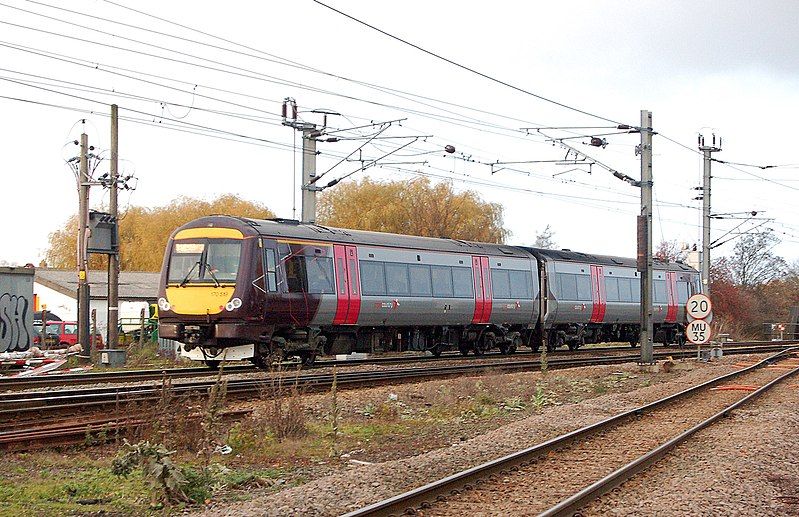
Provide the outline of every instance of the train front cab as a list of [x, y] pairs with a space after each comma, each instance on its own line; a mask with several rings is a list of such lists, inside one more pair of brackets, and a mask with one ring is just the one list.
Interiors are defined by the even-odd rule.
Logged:
[[164, 338], [181, 341], [181, 355], [215, 366], [221, 360], [238, 360], [254, 356], [254, 341], [268, 329], [258, 323], [259, 317], [257, 307], [261, 302], [259, 291], [248, 279], [262, 275], [261, 256], [258, 239], [243, 232], [241, 228], [215, 226], [180, 228], [168, 244], [162, 272], [159, 301], [159, 335]]

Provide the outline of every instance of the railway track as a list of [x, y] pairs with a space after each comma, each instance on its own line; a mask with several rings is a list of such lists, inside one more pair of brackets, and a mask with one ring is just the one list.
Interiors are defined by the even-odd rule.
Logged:
[[[143, 382], [153, 380], [207, 377], [215, 377], [217, 372], [206, 367], [189, 367], [183, 368], [154, 369], [65, 374], [37, 377], [10, 377], [0, 378], [0, 392], [7, 391], [56, 386], [132, 382]], [[366, 365], [421, 363], [434, 363], [442, 361], [507, 360], [512, 357], [539, 356], [538, 352], [520, 351], [510, 356], [498, 353], [491, 353], [481, 356], [463, 356], [458, 353], [446, 354], [439, 357], [431, 356], [392, 356], [340, 361], [332, 360], [317, 361], [313, 368], [339, 367], [343, 368]], [[582, 348], [574, 351], [565, 351], [553, 352], [551, 358], [577, 356], [608, 353], [629, 352], [634, 349], [628, 346]], [[769, 342], [765, 341], [727, 343], [724, 347], [757, 346], [769, 347], [798, 343], [794, 341]], [[259, 369], [251, 365], [228, 365], [223, 368], [223, 374], [228, 375], [258, 372]], [[687, 350], [674, 347], [660, 347], [655, 350], [681, 352]], [[285, 363], [284, 368], [294, 368], [299, 366], [295, 363]]]
[[[65, 436], [81, 438], [93, 432], [104, 432], [110, 428], [121, 429], [136, 425], [136, 419], [125, 416], [126, 408], [133, 408], [137, 411], [152, 405], [163, 397], [164, 385], [139, 386], [121, 386], [81, 388], [54, 391], [6, 392], [0, 402], [0, 448], [25, 448], [30, 436], [54, 439]], [[438, 366], [434, 365], [369, 371], [352, 371], [336, 372], [336, 383], [340, 389], [419, 380], [425, 378], [441, 378], [490, 372], [534, 371], [540, 368], [541, 364], [537, 359], [486, 363]], [[285, 373], [280, 377], [283, 385], [296, 385], [301, 392], [328, 391], [333, 383], [333, 373], [311, 373], [303, 371]], [[278, 378], [277, 374], [267, 374], [263, 378], [227, 380], [227, 396], [242, 398], [268, 392]], [[555, 358], [548, 361], [548, 368], [553, 369], [624, 363], [638, 360], [638, 354], [592, 357]], [[216, 383], [212, 381], [197, 381], [168, 385], [171, 397], [202, 396]], [[755, 353], [784, 348], [780, 346], [769, 349], [763, 346], [730, 348], [727, 353]], [[657, 352], [656, 359], [691, 357], [695, 352]]]
[[[458, 473], [410, 491], [349, 513], [346, 517], [410, 514], [429, 516], [460, 515], [479, 507], [484, 515], [535, 514], [546, 516], [572, 515], [593, 499], [609, 491], [655, 463], [676, 446], [786, 379], [799, 373], [798, 347], [792, 347], [739, 371], [724, 375], [654, 402], [614, 416], [531, 447]], [[792, 364], [774, 366], [783, 360]], [[530, 480], [534, 480], [535, 489], [531, 490]]]

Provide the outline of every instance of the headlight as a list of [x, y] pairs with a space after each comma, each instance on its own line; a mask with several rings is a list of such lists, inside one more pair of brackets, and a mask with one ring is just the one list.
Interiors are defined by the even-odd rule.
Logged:
[[164, 311], [168, 311], [171, 309], [171, 305], [164, 297], [158, 299], [158, 305], [160, 309]]
[[242, 305], [242, 300], [238, 298], [234, 298], [225, 305], [225, 309], [230, 312], [235, 310], [241, 307]]

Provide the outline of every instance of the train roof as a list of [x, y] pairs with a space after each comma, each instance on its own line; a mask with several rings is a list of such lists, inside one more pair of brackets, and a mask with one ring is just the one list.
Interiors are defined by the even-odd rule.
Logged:
[[[555, 250], [527, 247], [521, 247], [538, 258], [546, 260], [554, 260], [568, 262], [588, 263], [592, 264], [613, 266], [630, 267], [637, 267], [636, 259], [614, 256], [590, 254], [568, 250]], [[681, 262], [668, 262], [655, 259], [654, 266], [659, 269], [664, 269], [672, 271], [679, 271], [696, 272], [693, 268]]]
[[413, 236], [370, 231], [343, 229], [310, 224], [303, 224], [295, 220], [283, 219], [272, 219], [262, 220], [219, 215], [204, 217], [192, 221], [181, 228], [191, 228], [211, 226], [224, 226], [237, 228], [247, 233], [253, 231], [259, 235], [277, 238], [306, 240], [310, 241], [416, 249], [457, 253], [507, 256], [525, 258], [531, 258], [528, 253], [516, 247], [498, 244], [483, 243], [453, 239]]
[[[263, 220], [223, 215], [214, 215], [199, 218], [184, 225], [180, 229], [203, 227], [233, 227], [241, 230], [246, 234], [286, 239], [294, 239], [321, 242], [377, 246], [457, 253], [530, 258], [531, 254], [539, 259], [627, 267], [636, 267], [636, 260], [631, 258], [590, 254], [568, 250], [555, 250], [458, 240], [454, 239], [413, 236], [390, 233], [336, 228], [312, 224], [304, 224], [295, 220], [275, 218]], [[693, 268], [681, 262], [664, 262], [655, 260], [655, 267], [669, 270], [695, 272]]]

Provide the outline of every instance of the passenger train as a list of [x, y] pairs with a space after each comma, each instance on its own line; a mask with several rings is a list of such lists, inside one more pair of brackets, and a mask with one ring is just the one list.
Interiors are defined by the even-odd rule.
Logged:
[[[576, 349], [586, 343], [620, 342], [638, 343], [640, 324], [640, 277], [633, 259], [525, 247], [332, 228], [282, 219], [258, 220], [226, 216], [209, 216], [194, 220], [177, 229], [168, 242], [161, 275], [159, 304], [160, 336], [182, 342], [182, 354], [214, 367], [222, 360], [249, 360], [263, 368], [272, 361], [293, 355], [310, 364], [318, 354], [419, 350], [427, 350], [437, 355], [448, 349], [481, 355], [492, 349], [510, 354], [521, 346]], [[656, 262], [653, 283], [654, 341], [680, 344], [684, 341], [685, 302], [701, 289], [698, 272], [680, 262]]]

